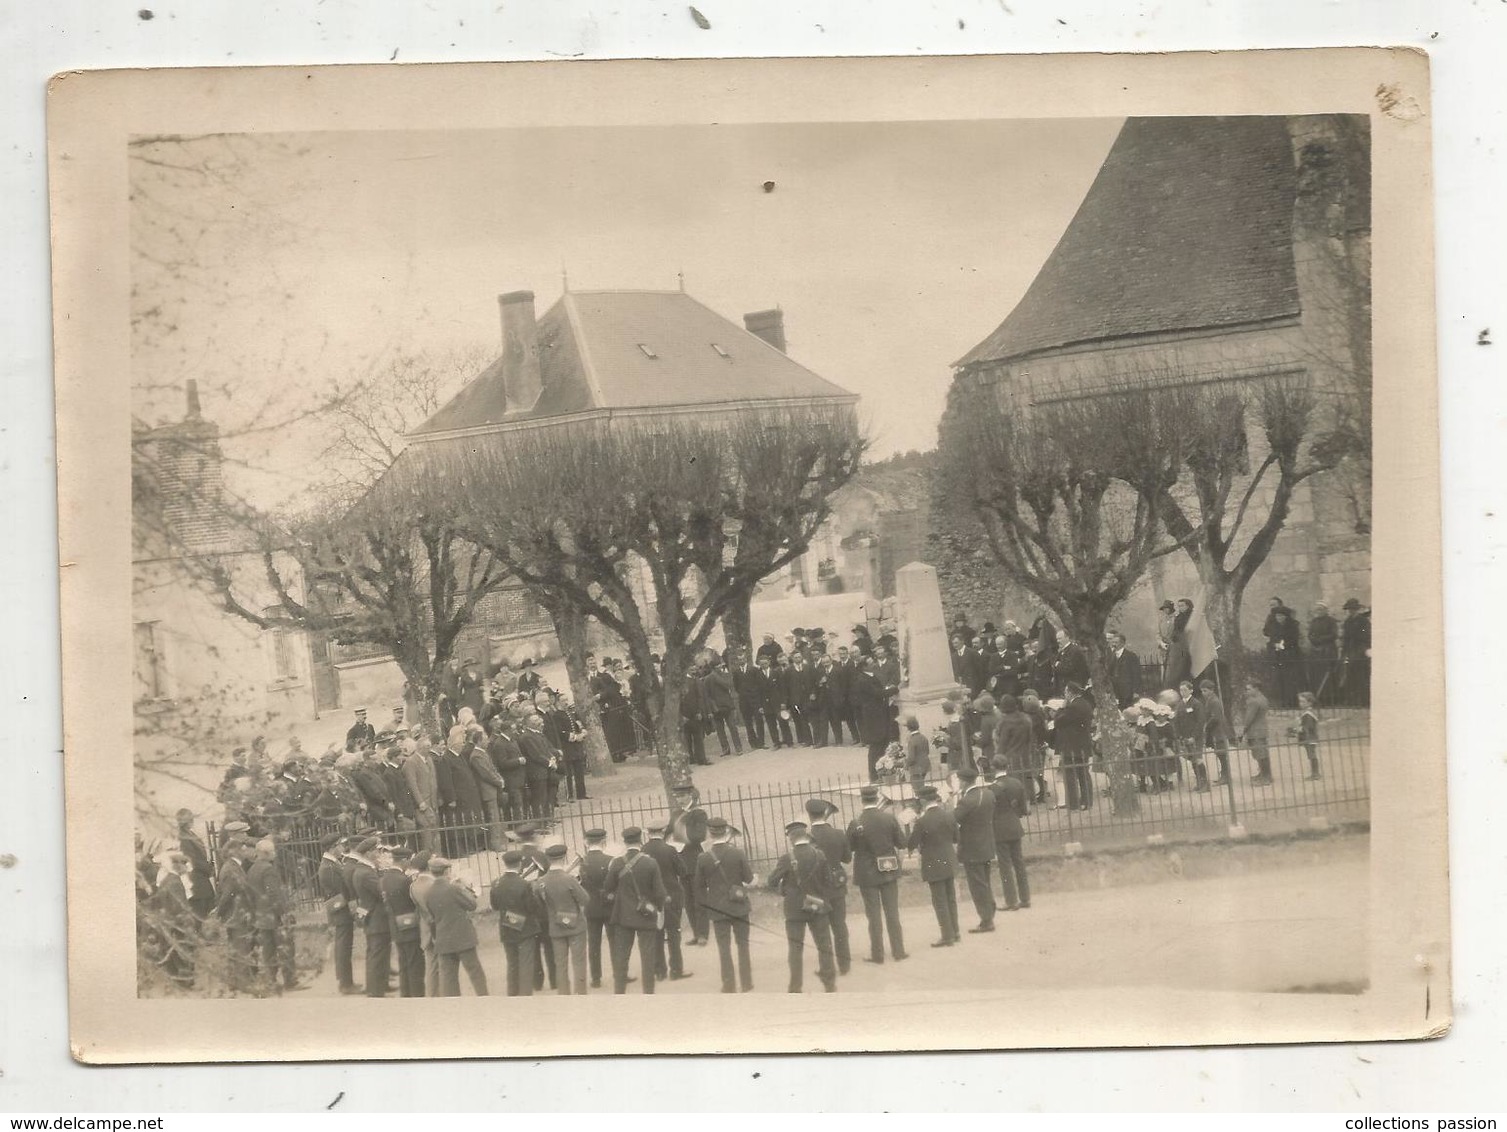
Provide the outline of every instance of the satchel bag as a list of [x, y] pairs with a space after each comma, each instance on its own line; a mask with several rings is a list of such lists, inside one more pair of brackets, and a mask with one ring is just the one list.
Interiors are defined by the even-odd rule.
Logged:
[[418, 913], [416, 912], [398, 914], [394, 916], [394, 924], [396, 928], [404, 930], [418, 927]]
[[636, 876], [630, 864], [625, 866], [625, 877], [633, 883], [635, 907], [638, 915], [647, 918], [653, 918], [657, 928], [664, 928], [664, 913], [663, 909], [651, 902], [643, 899]]
[[[826, 914], [830, 909], [828, 902], [824, 899], [806, 892], [806, 883], [809, 878], [802, 875], [797, 866], [796, 871], [798, 884], [803, 896], [801, 907], [805, 913], [813, 915]], [[820, 859], [824, 865], [827, 861], [823, 855]], [[816, 851], [820, 854], [820, 850]]]
[[502, 912], [502, 920], [505, 925], [516, 930], [521, 930], [526, 927], [529, 921], [527, 915], [511, 910], [506, 910]]
[[553, 926], [564, 929], [573, 929], [580, 925], [581, 919], [579, 912], [571, 911], [554, 911], [552, 918]]
[[877, 869], [880, 873], [894, 873], [900, 871], [900, 860], [898, 855], [891, 854], [874, 857]]
[[338, 894], [325, 900], [324, 905], [327, 914], [332, 916], [348, 908], [348, 899], [342, 894]]

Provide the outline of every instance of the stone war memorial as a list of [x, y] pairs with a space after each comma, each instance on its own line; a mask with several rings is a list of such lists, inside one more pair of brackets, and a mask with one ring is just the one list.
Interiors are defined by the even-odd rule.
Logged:
[[954, 677], [936, 567], [920, 562], [913, 562], [896, 571], [896, 592], [900, 626], [900, 645], [907, 676], [901, 695], [901, 714], [913, 713], [920, 707], [934, 705], [950, 695], [967, 696]]

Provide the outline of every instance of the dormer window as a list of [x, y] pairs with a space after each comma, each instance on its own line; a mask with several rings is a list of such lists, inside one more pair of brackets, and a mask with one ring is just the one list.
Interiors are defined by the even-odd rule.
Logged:
[[657, 359], [658, 355], [650, 346], [644, 343], [637, 343], [638, 348], [648, 359]]
[[720, 357], [726, 360], [731, 360], [731, 356], [730, 353], [717, 343], [711, 343], [711, 347], [716, 353]]

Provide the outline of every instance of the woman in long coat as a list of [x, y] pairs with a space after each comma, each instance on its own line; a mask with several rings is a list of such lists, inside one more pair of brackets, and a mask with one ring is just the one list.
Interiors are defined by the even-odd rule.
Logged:
[[1191, 656], [1188, 638], [1188, 627], [1193, 611], [1192, 602], [1187, 599], [1179, 599], [1166, 639], [1167, 647], [1163, 670], [1163, 683], [1165, 688], [1176, 689], [1180, 683], [1191, 678]]

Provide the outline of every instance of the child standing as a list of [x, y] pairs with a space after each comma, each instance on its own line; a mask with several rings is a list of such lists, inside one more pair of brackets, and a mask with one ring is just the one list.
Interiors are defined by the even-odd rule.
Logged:
[[1317, 750], [1319, 727], [1315, 695], [1310, 692], [1303, 692], [1298, 695], [1297, 702], [1300, 713], [1298, 722], [1295, 728], [1295, 736], [1304, 748], [1311, 772], [1304, 778], [1309, 781], [1321, 779], [1322, 775], [1319, 765]]

